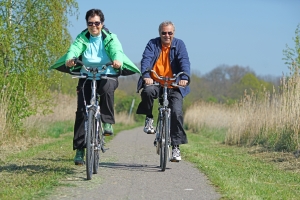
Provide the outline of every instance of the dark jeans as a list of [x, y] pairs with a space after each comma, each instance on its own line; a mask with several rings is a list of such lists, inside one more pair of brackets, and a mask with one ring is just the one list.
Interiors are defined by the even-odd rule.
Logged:
[[[86, 104], [90, 104], [91, 94], [91, 81], [87, 80], [83, 88], [83, 86], [85, 79], [79, 79], [77, 89], [77, 106], [76, 117], [74, 127], [73, 149], [80, 149], [84, 148], [85, 128], [85, 106], [84, 99]], [[105, 79], [97, 81], [97, 93], [100, 94], [100, 100], [99, 104], [101, 112], [101, 119], [103, 123], [108, 123], [113, 124], [115, 123], [114, 114], [114, 92], [118, 86], [118, 79], [112, 80], [108, 79]], [[82, 96], [84, 92], [84, 97]]]
[[[169, 108], [171, 108], [171, 120], [170, 127], [171, 145], [177, 145], [184, 144], [188, 143], [186, 134], [183, 127], [183, 113], [182, 108], [183, 102], [183, 98], [179, 90], [180, 89], [168, 89]], [[163, 89], [158, 86], [147, 86], [145, 87], [144, 87], [141, 93], [141, 97], [142, 101], [139, 104], [136, 112], [137, 114], [152, 115], [152, 111], [153, 107], [154, 99], [157, 99], [160, 95]]]

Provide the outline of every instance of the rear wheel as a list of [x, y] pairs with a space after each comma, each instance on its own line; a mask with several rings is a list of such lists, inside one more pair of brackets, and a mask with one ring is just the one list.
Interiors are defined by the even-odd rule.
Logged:
[[86, 137], [86, 164], [87, 180], [91, 180], [92, 178], [93, 171], [94, 157], [94, 147], [95, 129], [95, 111], [92, 109], [90, 109], [88, 113], [88, 125], [87, 129], [88, 131]]

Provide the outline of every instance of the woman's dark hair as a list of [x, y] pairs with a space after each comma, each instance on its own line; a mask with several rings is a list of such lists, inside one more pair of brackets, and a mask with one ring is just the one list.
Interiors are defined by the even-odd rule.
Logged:
[[100, 9], [92, 9], [86, 12], [86, 18], [85, 16], [86, 22], [88, 22], [88, 18], [91, 17], [98, 16], [100, 17], [100, 21], [103, 23], [105, 20], [104, 15]]

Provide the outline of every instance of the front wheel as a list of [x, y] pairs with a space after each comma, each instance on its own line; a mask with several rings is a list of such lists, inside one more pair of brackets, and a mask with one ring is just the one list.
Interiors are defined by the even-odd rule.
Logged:
[[94, 157], [94, 147], [95, 141], [94, 143], [95, 135], [95, 111], [92, 109], [90, 109], [88, 113], [88, 123], [86, 139], [86, 164], [87, 180], [91, 180], [92, 178], [93, 171]]
[[104, 142], [102, 124], [99, 118], [97, 121], [97, 132], [95, 136], [96, 137], [95, 140], [94, 157], [93, 172], [95, 174], [99, 173], [98, 172], [100, 159], [100, 151], [103, 147], [104, 144], [102, 143]]
[[161, 161], [161, 167], [162, 171], [165, 171], [166, 167], [166, 164], [169, 159], [169, 135], [170, 127], [168, 111], [164, 111], [164, 115], [162, 119], [163, 121], [162, 120], [161, 137], [161, 149], [160, 153]]

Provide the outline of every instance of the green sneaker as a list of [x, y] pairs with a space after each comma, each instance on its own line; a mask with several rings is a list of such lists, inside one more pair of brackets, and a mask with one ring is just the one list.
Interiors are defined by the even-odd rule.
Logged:
[[109, 136], [113, 135], [113, 130], [112, 125], [108, 123], [104, 123], [103, 125], [104, 131], [104, 136]]
[[83, 165], [84, 163], [84, 153], [85, 153], [84, 149], [76, 149], [76, 154], [74, 158], [75, 165]]

